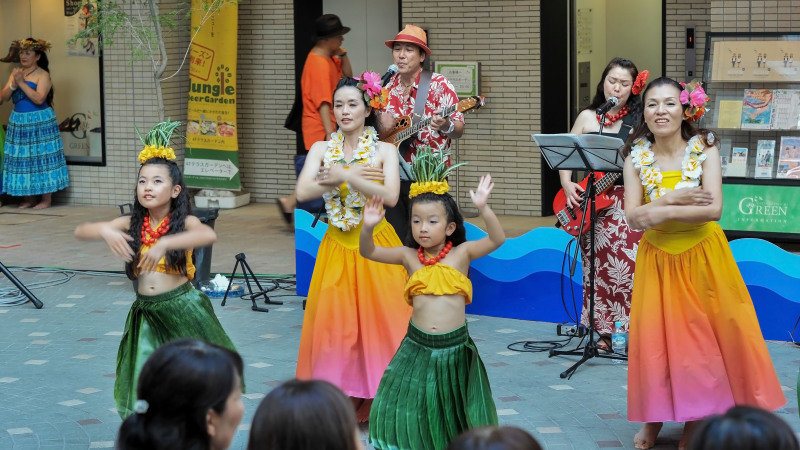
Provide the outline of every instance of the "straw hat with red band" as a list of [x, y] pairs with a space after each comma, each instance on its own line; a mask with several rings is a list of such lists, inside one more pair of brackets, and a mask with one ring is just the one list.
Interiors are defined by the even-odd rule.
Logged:
[[385, 41], [386, 47], [393, 48], [394, 42], [403, 42], [415, 44], [421, 48], [428, 56], [431, 52], [427, 45], [427, 37], [425, 31], [421, 28], [413, 25], [407, 24], [403, 30], [399, 32], [394, 39]]

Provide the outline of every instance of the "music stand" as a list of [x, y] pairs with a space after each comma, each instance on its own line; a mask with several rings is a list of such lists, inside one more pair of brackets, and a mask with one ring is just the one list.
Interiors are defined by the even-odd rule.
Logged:
[[574, 350], [550, 350], [549, 357], [560, 355], [574, 355], [583, 356], [580, 360], [560, 374], [560, 378], [570, 378], [580, 365], [594, 357], [628, 360], [626, 356], [611, 354], [602, 354], [598, 352], [594, 336], [595, 330], [594, 322], [595, 306], [595, 229], [596, 219], [595, 196], [595, 171], [622, 173], [624, 161], [621, 153], [624, 143], [621, 139], [608, 136], [588, 134], [583, 135], [567, 134], [533, 134], [533, 138], [550, 168], [556, 170], [584, 170], [589, 172], [589, 178], [584, 195], [584, 221], [586, 217], [586, 207], [590, 208], [589, 245], [590, 249], [589, 288], [589, 324], [588, 342], [581, 351], [580, 347], [581, 341]]
[[[284, 302], [273, 301], [268, 297], [267, 292], [261, 285], [246, 260], [246, 257], [244, 253], [240, 253], [235, 256], [236, 262], [232, 271], [229, 283], [222, 301], [221, 306], [225, 306], [227, 298], [232, 286], [236, 272], [237, 267], [241, 266], [243, 276], [249, 292], [248, 296], [252, 303], [252, 311], [268, 312], [269, 309], [257, 306], [257, 298], [263, 296], [265, 304], [274, 305], [282, 305]], [[259, 292], [254, 293], [251, 287], [248, 273], [259, 289]]]

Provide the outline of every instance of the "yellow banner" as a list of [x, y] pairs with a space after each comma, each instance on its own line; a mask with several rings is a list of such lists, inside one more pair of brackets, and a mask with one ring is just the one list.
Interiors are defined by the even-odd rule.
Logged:
[[[191, 33], [197, 32], [190, 49], [190, 87], [188, 103], [187, 146], [184, 173], [186, 184], [191, 187], [241, 190], [241, 184], [239, 176], [236, 95], [236, 70], [238, 37], [238, 5], [226, 0], [192, 0]], [[213, 7], [219, 4], [223, 5], [212, 13], [208, 13], [208, 5]]]

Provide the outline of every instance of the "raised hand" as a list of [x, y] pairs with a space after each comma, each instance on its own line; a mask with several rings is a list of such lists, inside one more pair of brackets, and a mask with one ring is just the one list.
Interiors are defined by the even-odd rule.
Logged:
[[375, 195], [368, 199], [366, 204], [362, 211], [362, 222], [364, 227], [373, 227], [382, 221], [385, 215], [385, 211], [383, 208], [383, 200], [379, 195]]
[[488, 201], [489, 196], [494, 187], [490, 174], [483, 175], [475, 191], [471, 190], [469, 192], [472, 202], [479, 210], [486, 206]]

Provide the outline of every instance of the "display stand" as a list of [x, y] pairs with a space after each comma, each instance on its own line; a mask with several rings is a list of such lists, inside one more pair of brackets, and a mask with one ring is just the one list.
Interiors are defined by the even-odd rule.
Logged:
[[575, 349], [562, 351], [551, 349], [548, 357], [559, 355], [572, 355], [583, 356], [580, 360], [560, 374], [560, 378], [570, 378], [580, 365], [594, 357], [627, 360], [626, 356], [611, 354], [600, 354], [597, 350], [594, 325], [595, 293], [595, 226], [596, 222], [595, 193], [595, 171], [612, 172], [622, 172], [624, 161], [620, 152], [625, 142], [615, 137], [596, 135], [552, 134], [553, 135], [537, 134], [532, 136], [550, 168], [556, 170], [584, 170], [590, 173], [586, 190], [583, 194], [582, 206], [585, 220], [587, 208], [590, 212], [589, 240], [590, 252], [589, 285], [589, 325], [588, 342], [581, 350], [581, 345], [586, 337], [584, 337]]
[[[246, 261], [246, 257], [244, 253], [240, 253], [235, 256], [236, 262], [232, 271], [229, 283], [222, 301], [221, 306], [225, 306], [227, 298], [229, 293], [238, 267], [241, 266], [242, 274], [249, 292], [248, 296], [252, 303], [252, 311], [268, 312], [269, 309], [257, 306], [257, 298], [262, 297], [263, 295], [265, 304], [272, 305], [282, 305], [283, 302], [269, 300], [267, 293], [253, 273], [249, 265]], [[259, 290], [260, 291], [254, 293], [250, 284], [250, 277], [255, 282]], [[250, 276], [248, 279], [248, 272]]]

